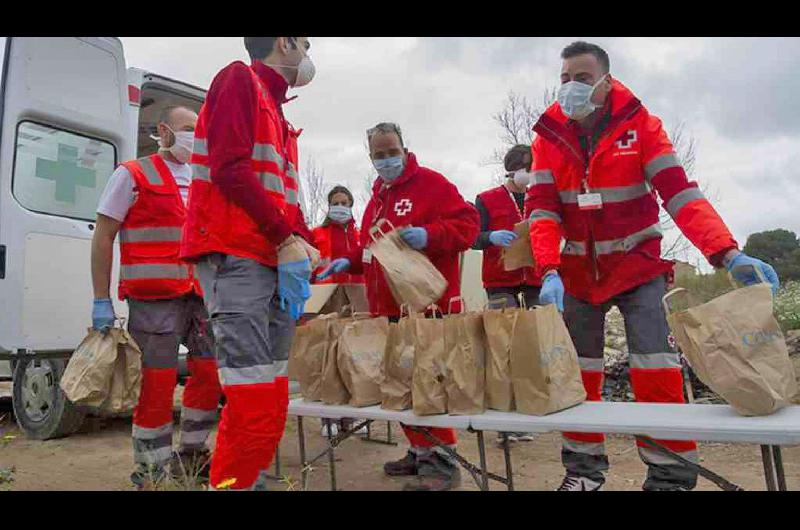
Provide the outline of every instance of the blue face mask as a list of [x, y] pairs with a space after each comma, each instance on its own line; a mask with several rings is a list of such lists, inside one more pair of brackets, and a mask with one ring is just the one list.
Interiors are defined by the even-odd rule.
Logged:
[[376, 170], [382, 179], [387, 182], [391, 182], [401, 175], [404, 169], [404, 164], [403, 155], [399, 156], [377, 160], [373, 160], [373, 164]]

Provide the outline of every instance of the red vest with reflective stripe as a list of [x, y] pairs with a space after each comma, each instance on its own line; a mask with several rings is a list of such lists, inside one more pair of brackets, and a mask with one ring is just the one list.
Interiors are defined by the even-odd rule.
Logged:
[[158, 154], [121, 164], [131, 173], [138, 196], [128, 213], [119, 231], [121, 260], [118, 294], [121, 300], [128, 298], [147, 300], [176, 298], [192, 292], [200, 293], [199, 285], [193, 278], [192, 266], [181, 261], [179, 257], [182, 230], [186, 217], [186, 211], [175, 180], [164, 160]]
[[[206, 110], [204, 105], [200, 112], [195, 131], [194, 149], [191, 159], [193, 170], [188, 218], [186, 223], [182, 254], [187, 259], [194, 260], [206, 254], [217, 252], [255, 260], [267, 266], [274, 266], [278, 263], [275, 245], [271, 243], [250, 216], [241, 208], [227, 199], [213, 183], [210, 172], [207, 139]], [[265, 189], [281, 209], [289, 224], [293, 226], [298, 213], [297, 138], [301, 132], [295, 130], [283, 119], [266, 86], [251, 68], [252, 79], [257, 95], [257, 107], [255, 129], [255, 141], [251, 158], [251, 166]]]
[[[328, 225], [317, 227], [313, 231], [314, 246], [319, 250], [322, 260], [316, 271], [317, 274], [330, 264], [332, 260], [349, 256], [351, 252], [358, 248], [360, 234], [352, 220], [346, 227], [331, 221]], [[323, 280], [314, 280], [317, 284], [344, 283], [364, 283], [364, 276], [359, 274], [337, 273]]]
[[[534, 269], [531, 267], [509, 271], [505, 270], [501, 258], [502, 248], [491, 245], [483, 250], [483, 258], [482, 277], [484, 287], [516, 287], [522, 285], [540, 285], [541, 283], [535, 280]], [[479, 198], [489, 215], [489, 230], [513, 230], [514, 225], [521, 222], [523, 218], [512, 195], [505, 186], [500, 186], [479, 194]]]

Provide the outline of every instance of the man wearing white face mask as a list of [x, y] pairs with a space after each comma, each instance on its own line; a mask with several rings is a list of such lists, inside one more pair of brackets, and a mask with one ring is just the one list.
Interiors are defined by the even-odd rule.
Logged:
[[[121, 259], [119, 297], [130, 305], [128, 329], [143, 351], [143, 366], [140, 398], [133, 415], [133, 442], [135, 470], [130, 479], [138, 489], [150, 489], [165, 476], [167, 466], [172, 460], [171, 472], [178, 477], [185, 469], [200, 469], [200, 478], [207, 478], [209, 455], [205, 443], [216, 421], [221, 392], [213, 352], [213, 344], [200, 287], [190, 267], [178, 259], [192, 169], [187, 163], [191, 154], [197, 114], [185, 107], [167, 107], [160, 113], [158, 126], [159, 153], [138, 160], [122, 163], [110, 178], [98, 207], [98, 218], [92, 244], [92, 273], [95, 298], [92, 316], [94, 330], [102, 330], [113, 325], [115, 317], [109, 293], [114, 239], [119, 231]], [[173, 395], [177, 380], [178, 350], [181, 343], [188, 347], [190, 376], [184, 390], [178, 455], [172, 453]]]

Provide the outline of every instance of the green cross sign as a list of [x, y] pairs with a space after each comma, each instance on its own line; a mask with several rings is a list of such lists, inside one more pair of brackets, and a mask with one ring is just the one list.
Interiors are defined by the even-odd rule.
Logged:
[[96, 183], [96, 174], [94, 170], [79, 166], [78, 161], [78, 148], [76, 147], [59, 143], [57, 161], [37, 158], [36, 163], [35, 175], [40, 178], [55, 181], [55, 197], [57, 201], [75, 204], [77, 188], [79, 186], [90, 188], [94, 188]]

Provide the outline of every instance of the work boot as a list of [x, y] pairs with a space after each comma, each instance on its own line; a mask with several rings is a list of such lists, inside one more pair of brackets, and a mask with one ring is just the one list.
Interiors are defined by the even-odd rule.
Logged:
[[418, 471], [416, 455], [409, 450], [406, 455], [401, 459], [396, 461], [391, 461], [384, 464], [384, 472], [390, 476], [410, 476], [417, 475]]
[[460, 470], [457, 464], [449, 461], [434, 451], [426, 455], [419, 456], [417, 461], [418, 471], [417, 476], [415, 481], [407, 483], [404, 487], [404, 491], [446, 491], [459, 487], [461, 482]]
[[166, 473], [163, 468], [156, 466], [148, 466], [140, 464], [130, 476], [130, 479], [136, 491], [153, 491], [157, 490], [165, 483], [166, 477]]
[[602, 487], [604, 483], [603, 482], [595, 481], [586, 477], [571, 474], [567, 474], [563, 480], [562, 484], [555, 491], [599, 491]]
[[210, 452], [201, 450], [199, 451], [183, 451], [174, 453], [170, 468], [172, 478], [177, 481], [184, 481], [187, 485], [191, 482], [196, 482], [199, 484], [207, 484], [209, 481], [211, 458]]

